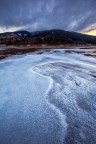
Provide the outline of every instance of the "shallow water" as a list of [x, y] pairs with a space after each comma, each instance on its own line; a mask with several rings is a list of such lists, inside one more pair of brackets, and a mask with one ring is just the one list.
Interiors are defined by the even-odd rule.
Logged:
[[[96, 58], [82, 55], [70, 50], [70, 54], [68, 51], [61, 49], [59, 50], [56, 49], [41, 53], [36, 52], [32, 54], [28, 54], [24, 55], [10, 57], [0, 61], [0, 143], [5, 144], [54, 144], [88, 144], [92, 144], [96, 143], [96, 87]], [[83, 52], [87, 52], [83, 48]], [[77, 50], [77, 52], [82, 50]]]

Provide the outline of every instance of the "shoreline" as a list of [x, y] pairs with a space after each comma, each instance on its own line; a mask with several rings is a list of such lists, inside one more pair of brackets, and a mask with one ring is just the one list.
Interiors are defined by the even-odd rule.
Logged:
[[[49, 51], [53, 50], [54, 49], [58, 50], [60, 49], [65, 50], [65, 51], [70, 53], [73, 52], [80, 54], [82, 54], [88, 56], [96, 56], [95, 48], [96, 50], [96, 45], [88, 46], [84, 45], [86, 46], [75, 46], [77, 45], [73, 46], [72, 45], [70, 46], [0, 46], [1, 50], [0, 48], [0, 60], [10, 56], [19, 55], [30, 53], [37, 52], [39, 51], [39, 54], [41, 54], [46, 51], [46, 52]], [[94, 51], [90, 53], [88, 50], [92, 49]], [[78, 52], [79, 48], [80, 50], [82, 51]], [[87, 51], [84, 52], [84, 50], [87, 50]]]

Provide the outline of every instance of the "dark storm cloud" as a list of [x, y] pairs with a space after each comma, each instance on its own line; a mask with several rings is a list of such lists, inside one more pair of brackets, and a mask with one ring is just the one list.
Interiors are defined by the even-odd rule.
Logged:
[[55, 28], [68, 30], [73, 31], [80, 31], [88, 27], [90, 27], [96, 23], [96, 14], [95, 16], [96, 10], [96, 0], [0, 0], [0, 27], [4, 27], [8, 28], [13, 27], [18, 27], [33, 31], [35, 30], [50, 29]]

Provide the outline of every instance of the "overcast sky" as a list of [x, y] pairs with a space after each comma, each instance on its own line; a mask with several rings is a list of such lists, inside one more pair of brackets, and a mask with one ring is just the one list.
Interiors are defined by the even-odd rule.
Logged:
[[0, 32], [8, 31], [23, 30], [35, 31], [49, 29], [62, 29], [70, 31], [83, 32], [87, 33], [96, 34], [95, 32], [96, 26], [96, 0], [0, 0]]

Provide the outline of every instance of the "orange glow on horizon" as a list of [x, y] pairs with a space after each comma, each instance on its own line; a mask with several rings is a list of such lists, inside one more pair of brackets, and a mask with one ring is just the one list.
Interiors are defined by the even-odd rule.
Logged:
[[92, 31], [86, 32], [81, 32], [84, 34], [96, 36], [96, 30]]

